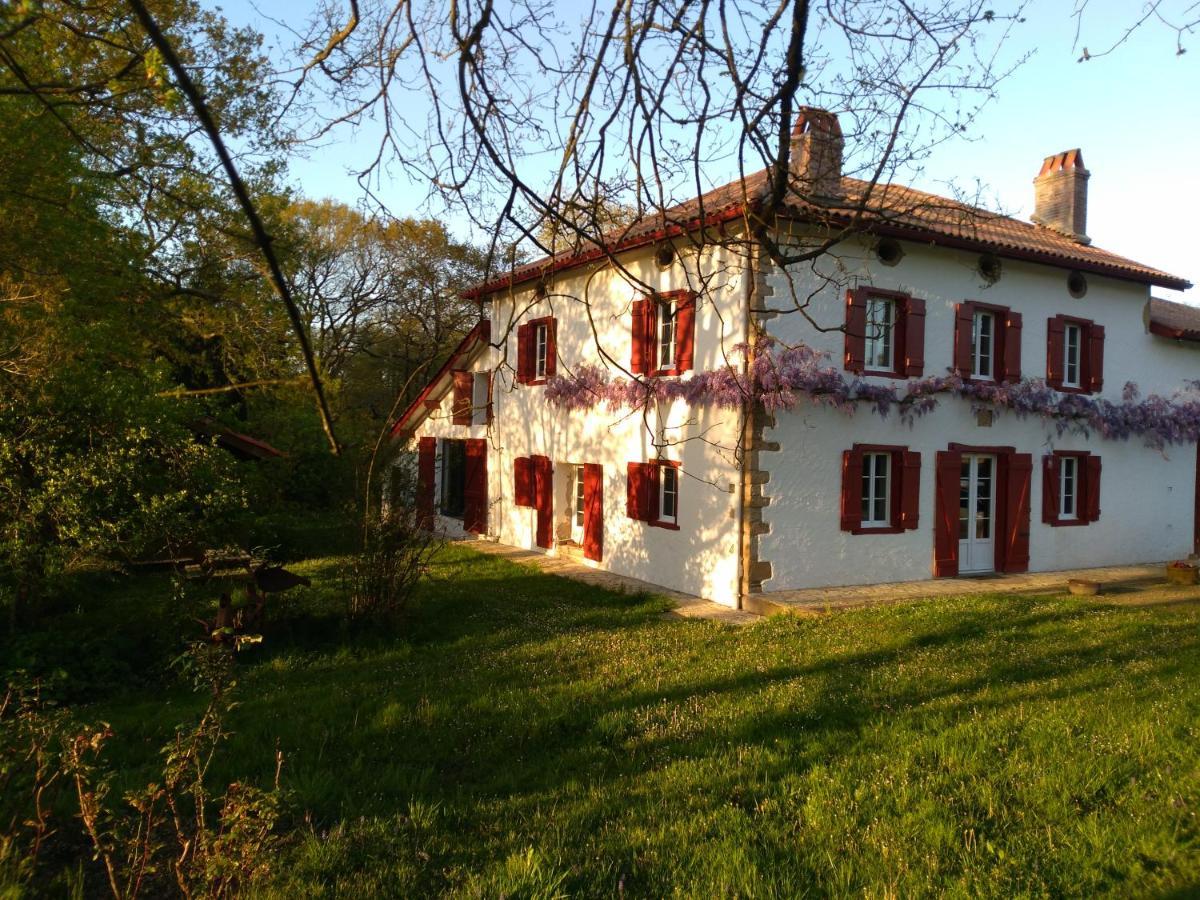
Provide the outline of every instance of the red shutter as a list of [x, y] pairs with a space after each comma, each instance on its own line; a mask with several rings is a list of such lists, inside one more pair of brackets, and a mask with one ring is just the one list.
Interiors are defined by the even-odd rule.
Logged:
[[472, 401], [473, 377], [472, 373], [465, 371], [452, 371], [453, 383], [452, 408], [452, 423], [456, 425], [471, 425], [473, 416]]
[[650, 301], [642, 299], [633, 301], [632, 308], [631, 335], [631, 371], [635, 374], [645, 374], [649, 371], [650, 365], [647, 331], [647, 319], [650, 305]]
[[902, 374], [911, 377], [919, 377], [923, 375], [925, 334], [925, 300], [911, 296], [908, 301], [903, 324], [905, 362]]
[[852, 449], [843, 452], [841, 496], [841, 530], [854, 533], [861, 528], [862, 516], [862, 482], [863, 460], [861, 451]]
[[553, 522], [553, 468], [549, 458], [542, 456], [533, 456], [535, 482], [534, 486], [535, 504], [537, 511], [536, 534], [536, 542], [539, 547], [550, 548], [553, 542], [552, 526]]
[[598, 464], [584, 464], [584, 533], [583, 544], [585, 557], [595, 561], [602, 561], [603, 537], [603, 467]]
[[1042, 503], [1042, 523], [1054, 525], [1058, 523], [1060, 504], [1059, 488], [1060, 482], [1059, 458], [1053, 455], [1043, 456], [1043, 467], [1042, 478], [1043, 482]]
[[627, 467], [627, 514], [629, 518], [642, 521], [653, 521], [657, 518], [658, 466], [653, 463], [642, 463], [630, 462]]
[[1098, 455], [1090, 454], [1082, 460], [1085, 466], [1083, 482], [1083, 514], [1088, 523], [1099, 520], [1101, 510], [1100, 505], [1101, 459]]
[[533, 328], [529, 323], [517, 327], [517, 383], [529, 383], [532, 377], [534, 363]]
[[1087, 352], [1086, 363], [1088, 367], [1088, 378], [1086, 387], [1092, 392], [1100, 392], [1103, 387], [1103, 372], [1105, 329], [1102, 325], [1091, 324], [1087, 331]]
[[696, 314], [696, 297], [695, 293], [690, 293], [678, 300], [675, 310], [676, 322], [676, 361], [675, 370], [680, 373], [692, 370], [694, 366], [694, 345]]
[[534, 486], [535, 480], [533, 459], [526, 457], [519, 457], [514, 460], [514, 505], [528, 507], [534, 506]]
[[919, 515], [921, 456], [919, 452], [905, 450], [893, 455], [899, 458], [900, 486], [899, 503], [892, 506], [899, 506], [899, 526], [906, 530], [913, 530], [918, 527]]
[[433, 514], [436, 449], [436, 437], [421, 437], [418, 443], [418, 473], [416, 506], [419, 523], [425, 528], [432, 527]]
[[962, 460], [961, 453], [954, 451], [943, 451], [936, 454], [935, 475], [934, 577], [958, 576], [960, 485]]
[[1061, 389], [1064, 375], [1064, 322], [1061, 317], [1055, 317], [1048, 320], [1047, 331], [1047, 384], [1056, 389]]
[[486, 424], [491, 425], [494, 420], [494, 403], [493, 398], [494, 376], [494, 372], [489, 372], [488, 377], [486, 407]]
[[1003, 554], [1002, 571], [1009, 573], [1027, 572], [1029, 568], [1029, 548], [1031, 505], [1031, 479], [1033, 463], [1031, 454], [1006, 453], [1007, 473], [1005, 480], [1005, 506], [1003, 512]]
[[557, 353], [556, 344], [556, 318], [548, 318], [543, 320], [546, 330], [547, 338], [545, 377], [549, 378], [556, 374]]
[[[974, 304], [967, 302], [956, 304], [954, 343], [953, 368], [962, 378], [970, 378], [972, 371], [974, 312]], [[955, 559], [955, 574], [957, 574], [957, 559]]]
[[847, 291], [845, 330], [845, 352], [844, 365], [846, 370], [861, 373], [865, 368], [866, 295], [865, 291], [858, 289]]
[[479, 534], [485, 533], [487, 529], [487, 441], [483, 439], [468, 439], [465, 443], [464, 514], [464, 529], [469, 532]]
[[1023, 322], [1021, 313], [1009, 311], [1005, 317], [1005, 328], [1002, 347], [1003, 358], [1001, 362], [1002, 380], [1013, 382], [1019, 381], [1021, 377], [1021, 346]]

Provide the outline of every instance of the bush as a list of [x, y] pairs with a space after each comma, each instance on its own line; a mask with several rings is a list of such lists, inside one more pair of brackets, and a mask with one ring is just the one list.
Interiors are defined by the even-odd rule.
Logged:
[[370, 514], [364, 527], [362, 549], [354, 558], [350, 570], [349, 611], [351, 618], [391, 617], [403, 611], [421, 577], [427, 573], [430, 564], [443, 545], [442, 539], [434, 531], [422, 527], [414, 510], [392, 503], [378, 514]]

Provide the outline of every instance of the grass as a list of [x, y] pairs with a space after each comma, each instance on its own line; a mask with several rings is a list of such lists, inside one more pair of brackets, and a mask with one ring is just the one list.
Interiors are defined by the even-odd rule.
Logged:
[[[288, 849], [264, 893], [270, 896], [970, 896], [1192, 896], [1200, 892], [1200, 604], [1128, 608], [1068, 597], [984, 596], [840, 613], [814, 619], [776, 618], [743, 629], [665, 617], [666, 601], [576, 584], [456, 547], [446, 553], [398, 632], [350, 629], [341, 619], [336, 560], [313, 560], [300, 567], [316, 579], [245, 661], [231, 739], [217, 777], [267, 779], [278, 742], [295, 813]], [[119, 736], [112, 747], [129, 786], [152, 779], [157, 746], [197, 704], [188, 694], [151, 686], [173, 651], [159, 639], [128, 686], [99, 690], [80, 714], [110, 721]], [[62, 617], [114, 627], [121, 614], [154, 624], [186, 619], [160, 609], [165, 584], [147, 581], [132, 599], [116, 584]]]

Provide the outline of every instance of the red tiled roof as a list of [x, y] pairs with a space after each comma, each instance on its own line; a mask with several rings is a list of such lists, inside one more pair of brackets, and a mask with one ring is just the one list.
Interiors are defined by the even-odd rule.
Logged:
[[1149, 302], [1149, 328], [1151, 333], [1170, 338], [1200, 343], [1200, 308], [1185, 304], [1152, 297]]
[[[1000, 256], [1107, 275], [1116, 278], [1176, 289], [1191, 288], [1189, 281], [1091, 245], [1082, 244], [1048, 227], [991, 212], [963, 202], [899, 185], [877, 185], [871, 190], [869, 182], [847, 177], [842, 179], [843, 198], [837, 205], [817, 206], [794, 194], [785, 199], [783, 215], [867, 233], [993, 253]], [[712, 226], [755, 213], [765, 198], [769, 186], [765, 169], [630, 225], [607, 233], [604, 247], [595, 244], [533, 262], [463, 292], [466, 298], [476, 298], [537, 279], [543, 275], [602, 258], [606, 253], [629, 249], [706, 226]]]

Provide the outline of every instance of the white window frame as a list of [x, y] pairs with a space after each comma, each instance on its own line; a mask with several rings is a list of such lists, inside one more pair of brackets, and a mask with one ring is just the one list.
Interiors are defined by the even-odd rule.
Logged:
[[[678, 520], [679, 479], [676, 467], [667, 465], [659, 465], [659, 493], [658, 522], [676, 525]], [[666, 512], [667, 505], [666, 500], [669, 495], [672, 499], [673, 512], [669, 516]], [[668, 482], [670, 482], [670, 487], [668, 490]]]
[[535, 325], [534, 337], [535, 355], [535, 377], [539, 379], [547, 377], [548, 359], [548, 340], [549, 326], [545, 323]]
[[[1082, 384], [1082, 360], [1083, 328], [1079, 324], [1068, 322], [1064, 324], [1063, 339], [1063, 375], [1062, 386], [1070, 388], [1080, 388]], [[1074, 359], [1072, 359], [1072, 335], [1074, 335]]]
[[585, 467], [581, 465], [575, 465], [575, 481], [573, 498], [574, 512], [573, 523], [576, 528], [583, 528], [585, 523], [585, 505], [586, 501], [585, 484]]
[[[896, 365], [896, 328], [899, 311], [897, 301], [891, 298], [871, 296], [867, 298], [865, 316], [866, 328], [864, 354], [865, 371], [894, 372]], [[885, 311], [885, 321], [879, 321], [877, 313], [881, 310]]]
[[[892, 454], [887, 451], [865, 451], [862, 456], [862, 482], [860, 488], [860, 502], [865, 508], [861, 523], [862, 528], [885, 528], [891, 526], [892, 482]], [[882, 500], [883, 518], [875, 517], [880, 500]], [[881, 466], [883, 470], [882, 478], [878, 470]]]
[[658, 370], [669, 370], [675, 368], [677, 353], [677, 318], [675, 304], [670, 301], [658, 301], [657, 306], [657, 328], [655, 352]]
[[[973, 316], [971, 367], [971, 377], [980, 380], [996, 381], [996, 336], [998, 318], [996, 314], [990, 310], [975, 310]], [[984, 355], [983, 348], [985, 340], [982, 324], [985, 318], [990, 320], [990, 334], [986, 337], [987, 347], [988, 373], [982, 372], [980, 363]]]
[[1061, 456], [1059, 460], [1058, 476], [1059, 480], [1059, 504], [1058, 517], [1060, 521], [1076, 521], [1079, 517], [1079, 457], [1073, 456]]

